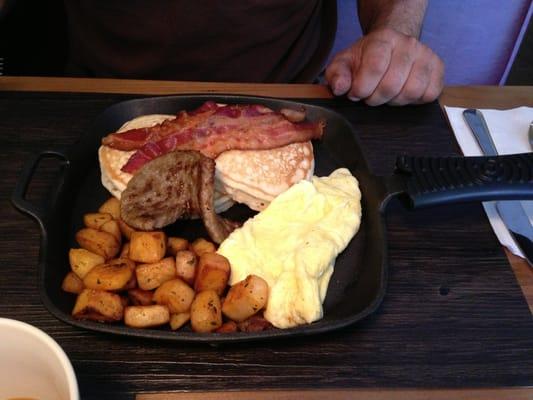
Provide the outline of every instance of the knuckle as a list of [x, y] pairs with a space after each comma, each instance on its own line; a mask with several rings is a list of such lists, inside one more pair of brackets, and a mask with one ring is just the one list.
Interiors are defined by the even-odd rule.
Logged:
[[369, 54], [369, 55], [366, 61], [366, 65], [373, 73], [377, 74], [381, 73], [382, 75], [387, 69], [388, 65], [388, 61], [380, 54]]
[[387, 79], [389, 80], [382, 81], [378, 88], [378, 91], [381, 96], [390, 99], [396, 96], [400, 91], [402, 87], [402, 83], [400, 80], [396, 79]]

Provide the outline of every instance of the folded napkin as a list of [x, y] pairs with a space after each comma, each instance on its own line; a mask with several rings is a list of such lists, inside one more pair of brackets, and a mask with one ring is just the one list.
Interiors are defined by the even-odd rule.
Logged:
[[[480, 109], [487, 123], [493, 141], [500, 155], [530, 152], [533, 151], [529, 144], [528, 133], [529, 126], [533, 120], [533, 107], [520, 107], [515, 109], [503, 110]], [[463, 117], [464, 108], [450, 107], [444, 107], [457, 140], [465, 156], [475, 156], [484, 155], [475, 138]], [[524, 258], [524, 256], [510, 234], [498, 213], [494, 202], [484, 202], [483, 204], [490, 223], [500, 243], [509, 249], [514, 254]], [[533, 201], [521, 201], [531, 223], [533, 224]]]

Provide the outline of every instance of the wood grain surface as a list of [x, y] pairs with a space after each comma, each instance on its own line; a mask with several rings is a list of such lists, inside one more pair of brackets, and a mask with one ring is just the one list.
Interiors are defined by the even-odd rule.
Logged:
[[416, 389], [412, 390], [400, 389], [385, 390], [379, 389], [325, 390], [318, 389], [314, 390], [258, 391], [250, 391], [202, 392], [170, 393], [139, 394], [135, 399], [140, 400], [252, 400], [303, 400], [321, 400], [325, 399], [346, 400], [448, 400], [497, 400], [505, 398], [516, 400], [531, 400], [533, 395], [530, 388], [518, 388], [514, 389], [472, 389], [446, 390], [430, 389], [426, 390]]
[[[14, 80], [0, 80], [0, 96], [0, 143], [2, 147], [0, 193], [0, 253], [2, 257], [0, 280], [0, 316], [26, 321], [46, 331], [62, 346], [74, 365], [83, 399], [129, 399], [156, 392], [244, 391], [240, 398], [251, 392], [250, 398], [259, 398], [255, 390], [281, 390], [285, 397], [289, 389], [308, 394], [304, 399], [313, 399], [313, 389], [361, 391], [369, 398], [396, 398], [387, 396], [401, 388], [406, 398], [441, 398], [451, 392], [454, 398], [531, 398], [533, 381], [533, 320], [504, 252], [495, 238], [479, 204], [447, 206], [432, 210], [408, 211], [396, 200], [386, 210], [390, 261], [387, 294], [378, 311], [360, 323], [330, 334], [295, 339], [214, 347], [171, 343], [111, 336], [78, 329], [59, 321], [46, 310], [39, 297], [38, 266], [40, 231], [34, 221], [16, 211], [8, 202], [25, 159], [46, 148], [73, 145], [105, 108], [122, 100], [138, 96], [103, 93], [63, 93], [45, 80], [47, 90], [40, 92], [14, 91]], [[304, 101], [332, 108], [347, 117], [356, 128], [371, 167], [376, 174], [390, 174], [397, 154], [451, 155], [459, 151], [437, 104], [413, 107], [371, 107], [325, 98]], [[34, 203], [45, 202], [57, 179], [58, 165], [51, 162], [39, 167], [27, 197]], [[281, 97], [293, 88], [286, 87], [266, 92]], [[313, 86], [307, 88], [305, 97], [312, 97]], [[94, 92], [105, 91], [97, 85], [93, 85]], [[232, 92], [240, 92], [234, 84]], [[414, 393], [412, 387], [423, 391]]]

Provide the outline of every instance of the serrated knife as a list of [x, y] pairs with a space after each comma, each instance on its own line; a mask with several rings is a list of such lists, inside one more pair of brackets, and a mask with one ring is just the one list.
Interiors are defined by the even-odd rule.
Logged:
[[[525, 256], [528, 263], [533, 267], [533, 227], [520, 201], [497, 201], [496, 208], [499, 214], [517, 245]], [[488, 156], [494, 156], [499, 155], [494, 144], [485, 120], [481, 112], [475, 109], [467, 109], [463, 111], [463, 117], [473, 133], [484, 154]]]

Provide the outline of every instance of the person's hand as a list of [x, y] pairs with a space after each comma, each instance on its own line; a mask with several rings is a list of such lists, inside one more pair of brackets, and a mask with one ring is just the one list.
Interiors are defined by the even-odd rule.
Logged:
[[418, 104], [434, 101], [440, 94], [443, 87], [444, 65], [441, 59], [428, 47], [421, 43], [416, 39], [398, 32], [392, 29], [381, 29], [370, 32], [348, 48], [338, 53], [327, 68], [325, 77], [334, 94], [338, 96], [346, 94], [348, 98], [354, 101], [363, 100], [369, 105], [380, 105], [386, 103], [393, 105], [404, 105], [410, 103]]

